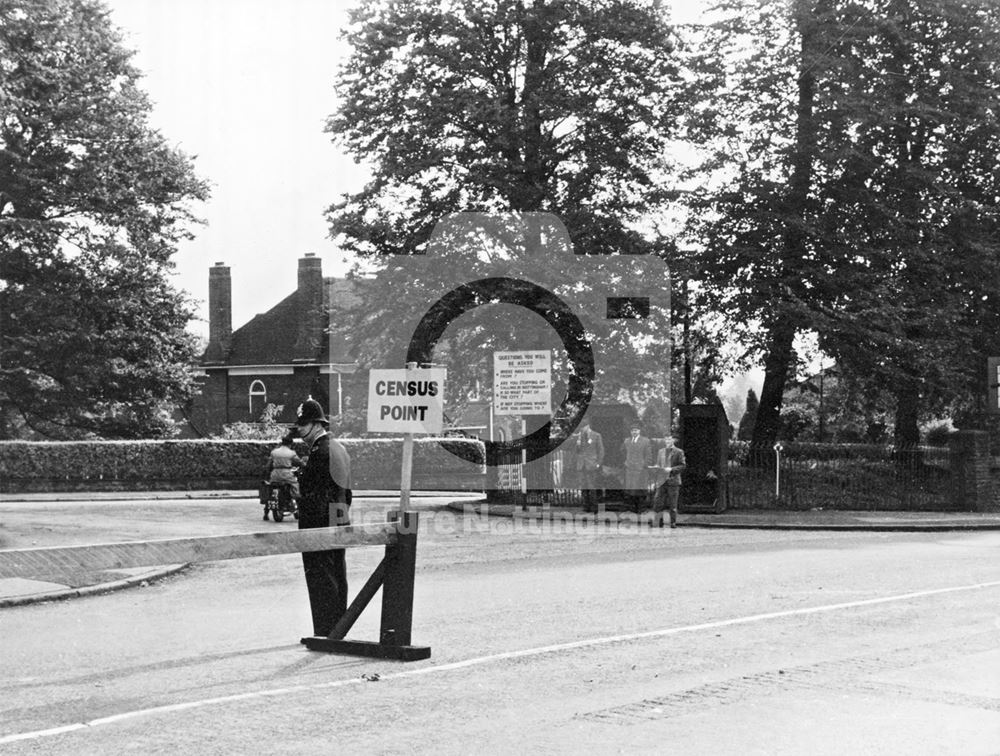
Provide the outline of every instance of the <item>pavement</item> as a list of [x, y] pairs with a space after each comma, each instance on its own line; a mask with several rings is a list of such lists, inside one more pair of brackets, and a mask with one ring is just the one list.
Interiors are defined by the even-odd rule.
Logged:
[[[745, 529], [918, 532], [937, 531], [1000, 530], [1000, 511], [983, 513], [956, 512], [863, 511], [814, 509], [810, 510], [736, 510], [714, 513], [681, 513], [678, 518], [678, 527]], [[582, 513], [581, 509], [531, 505], [527, 507], [505, 504], [488, 504], [484, 503], [457, 503], [450, 508], [456, 511], [474, 510], [476, 514], [524, 519], [558, 520], [577, 519], [592, 521], [596, 515]], [[611, 524], [628, 519], [634, 523], [636, 516], [613, 502], [596, 517]]]
[[186, 569], [188, 564], [124, 569], [86, 575], [64, 575], [47, 577], [43, 579], [10, 578], [0, 579], [0, 609], [49, 601], [95, 595], [133, 587], [144, 587], [157, 580], [163, 579]]
[[[804, 511], [760, 510], [737, 510], [720, 513], [682, 513], [677, 520], [679, 528], [703, 528], [912, 532], [1000, 530], [1000, 511], [985, 513], [951, 512], [890, 512], [831, 510], [816, 509]], [[0, 609], [42, 602], [87, 596], [133, 587], [141, 587], [183, 571], [189, 565], [176, 564], [82, 574], [38, 576], [38, 579], [0, 578]], [[591, 521], [596, 518], [611, 525], [628, 520], [635, 523], [635, 516], [612, 503], [597, 514], [584, 514], [580, 509], [532, 505], [527, 507], [505, 504], [488, 504], [484, 501], [460, 501], [449, 505], [452, 510], [480, 515], [532, 520]], [[157, 491], [153, 492], [104, 492], [3, 495], [3, 503], [22, 501], [93, 501], [205, 499], [241, 499], [257, 497], [255, 491]], [[398, 498], [398, 491], [361, 491], [354, 494], [358, 497]], [[449, 495], [445, 492], [421, 492], [417, 495]]]
[[[154, 500], [228, 500], [257, 498], [259, 492], [255, 489], [241, 490], [123, 491], [97, 492], [86, 491], [74, 492], [31, 493], [20, 494], [6, 493], [0, 495], [0, 502], [9, 503], [20, 502], [117, 501]], [[387, 490], [354, 490], [353, 495], [357, 498], [399, 498], [399, 492]], [[421, 490], [412, 494], [416, 497], [448, 496], [456, 492], [432, 491]]]

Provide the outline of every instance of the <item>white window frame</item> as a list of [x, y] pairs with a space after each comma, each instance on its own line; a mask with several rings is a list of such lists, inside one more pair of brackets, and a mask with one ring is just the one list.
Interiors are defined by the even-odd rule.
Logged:
[[[259, 379], [251, 381], [248, 392], [248, 410], [251, 416], [251, 419], [254, 420], [253, 403], [254, 397], [263, 397], [263, 405], [262, 410], [267, 404], [267, 390], [264, 382]], [[259, 390], [254, 389], [259, 385]]]

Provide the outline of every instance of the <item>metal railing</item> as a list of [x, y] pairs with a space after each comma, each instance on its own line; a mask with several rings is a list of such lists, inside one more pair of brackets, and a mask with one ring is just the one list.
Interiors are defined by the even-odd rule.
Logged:
[[491, 483], [491, 499], [497, 503], [506, 503], [520, 506], [548, 504], [554, 506], [568, 507], [583, 506], [582, 494], [578, 487], [578, 478], [572, 464], [573, 454], [559, 448], [543, 460], [524, 464], [521, 452], [515, 452], [505, 457], [496, 468], [496, 481]]
[[[491, 483], [490, 499], [494, 502], [523, 506], [548, 505], [560, 507], [583, 507], [584, 500], [580, 485], [580, 474], [576, 469], [574, 452], [563, 449], [558, 449], [543, 460], [523, 465], [521, 452], [512, 453], [496, 469], [495, 478]], [[594, 475], [598, 487], [597, 500], [613, 507], [622, 503], [622, 488], [624, 480], [624, 467], [605, 466]], [[647, 491], [648, 501], [652, 501], [656, 486], [651, 480]]]
[[747, 442], [731, 442], [727, 472], [727, 507], [733, 509], [755, 509], [776, 508], [797, 510], [832, 509], [907, 511], [943, 511], [957, 509], [951, 493], [952, 482], [950, 453], [946, 447], [843, 444], [791, 443], [757, 448]]
[[[739, 441], [730, 443], [725, 485], [727, 509], [782, 509], [795, 510], [828, 509], [882, 511], [953, 511], [959, 508], [954, 501], [950, 453], [947, 447], [801, 443], [783, 444], [778, 452], [773, 446], [759, 447]], [[496, 478], [491, 483], [491, 501], [521, 506], [544, 505], [575, 507], [583, 504], [572, 453], [560, 449], [543, 461], [524, 466], [518, 451], [496, 468]], [[613, 474], [597, 476], [607, 501], [620, 499], [620, 481]]]

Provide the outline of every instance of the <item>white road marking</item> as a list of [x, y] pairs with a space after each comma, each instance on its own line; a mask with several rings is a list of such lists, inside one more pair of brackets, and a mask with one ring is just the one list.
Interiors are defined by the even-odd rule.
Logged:
[[[1000, 581], [979, 583], [927, 590], [869, 599], [779, 611], [658, 630], [601, 637], [483, 656], [445, 664], [381, 675], [378, 680], [382, 682], [450, 671], [504, 661], [585, 648], [734, 626], [782, 618], [807, 615], [910, 600], [943, 594], [1000, 587]], [[277, 696], [284, 696], [291, 693], [324, 690], [366, 683], [366, 679], [360, 677], [343, 680], [243, 693], [142, 709], [48, 729], [8, 735], [0, 738], [0, 744], [39, 739], [151, 715], [184, 711], [207, 706]]]

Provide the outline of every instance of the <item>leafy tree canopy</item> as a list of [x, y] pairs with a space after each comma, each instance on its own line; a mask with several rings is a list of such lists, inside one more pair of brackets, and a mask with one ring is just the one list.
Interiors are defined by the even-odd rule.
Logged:
[[[547, 285], [559, 296], [599, 291], [606, 296], [628, 296], [627, 287], [600, 265], [576, 265], [572, 253], [592, 255], [654, 251], [656, 214], [670, 196], [665, 156], [677, 119], [679, 78], [673, 33], [655, 2], [616, 0], [581, 1], [459, 0], [443, 3], [417, 0], [410, 2], [364, 2], [354, 14], [347, 38], [354, 52], [338, 78], [342, 109], [329, 119], [327, 128], [336, 141], [373, 168], [374, 178], [361, 192], [344, 197], [327, 211], [332, 235], [378, 270], [356, 329], [362, 360], [379, 365], [391, 353], [390, 342], [410, 335], [387, 333], [386, 323], [399, 323], [398, 312], [419, 316], [459, 273], [469, 280], [489, 274], [499, 257], [518, 278]], [[553, 252], [553, 236], [539, 229], [509, 243], [491, 244], [469, 238], [451, 239], [446, 259], [399, 260], [427, 251], [433, 227], [447, 214], [465, 212], [553, 213], [565, 224], [573, 250], [568, 259]], [[469, 318], [469, 327], [451, 337], [450, 381], [494, 346], [520, 342], [514, 348], [550, 347], [544, 334], [525, 340], [511, 317], [485, 311]], [[595, 333], [614, 349], [620, 383], [634, 385], [639, 378], [635, 350], [641, 342], [624, 338], [615, 324], [593, 322]], [[649, 322], [648, 334], [659, 333], [661, 368], [669, 359], [668, 312]], [[661, 268], [659, 285], [670, 290], [665, 268]]]
[[170, 286], [171, 257], [192, 218], [190, 202], [207, 198], [207, 186], [194, 176], [189, 158], [170, 146], [147, 121], [151, 103], [138, 87], [139, 74], [103, 6], [95, 0], [7, 0], [0, 4], [0, 325], [0, 393], [7, 436], [27, 426], [46, 436], [65, 437], [93, 434], [115, 437], [157, 436], [170, 430], [169, 404], [182, 401], [190, 394], [194, 344], [183, 328], [192, 316], [188, 302]]
[[759, 343], [767, 371], [758, 418], [768, 425], [760, 440], [773, 440], [797, 331], [816, 330], [823, 350], [836, 358], [842, 369], [890, 390], [897, 402], [896, 435], [901, 441], [916, 442], [919, 413], [984, 393], [982, 363], [987, 349], [996, 348], [997, 297], [1000, 292], [1000, 252], [997, 236], [1000, 171], [996, 158], [1000, 144], [1000, 6], [985, 0], [800, 0], [787, 4], [737, 0], [723, 4], [730, 13], [708, 33], [694, 66], [698, 69], [690, 134], [709, 151], [704, 170], [723, 180], [723, 191], [708, 190], [694, 198], [693, 231], [703, 243], [704, 283], [733, 321], [764, 323]]
[[750, 440], [759, 408], [759, 400], [753, 388], [749, 388], [747, 394], [745, 406], [745, 410], [738, 425], [737, 438], [740, 440]]

